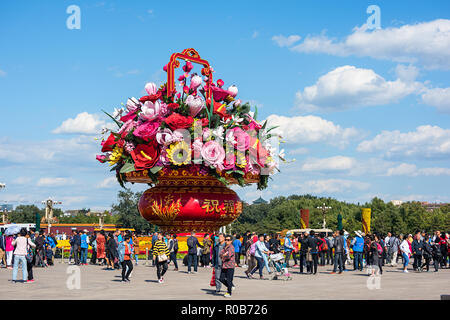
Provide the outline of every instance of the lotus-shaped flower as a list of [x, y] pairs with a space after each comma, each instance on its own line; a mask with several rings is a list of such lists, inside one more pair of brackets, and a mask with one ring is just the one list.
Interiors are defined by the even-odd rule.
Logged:
[[186, 98], [185, 104], [189, 106], [190, 110], [190, 114], [193, 118], [194, 117], [202, 110], [204, 106], [204, 102], [202, 98], [200, 96], [196, 96], [190, 95]]
[[151, 120], [155, 119], [160, 116], [162, 110], [161, 105], [162, 104], [158, 101], [154, 102], [154, 103], [150, 101], [146, 101], [142, 107], [141, 106], [141, 111], [140, 115], [141, 119], [147, 120]]

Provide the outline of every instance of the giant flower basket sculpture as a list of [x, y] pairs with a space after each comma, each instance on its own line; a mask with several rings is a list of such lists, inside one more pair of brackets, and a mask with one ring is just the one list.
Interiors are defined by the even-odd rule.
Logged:
[[[226, 186], [232, 184], [247, 185], [257, 182], [259, 190], [266, 188], [269, 176], [277, 169], [279, 155], [276, 151], [277, 144], [268, 142], [272, 135], [269, 128], [255, 120], [257, 111], [251, 113], [249, 104], [243, 104], [236, 98], [238, 91], [236, 85], [225, 89], [223, 80], [213, 81], [213, 68], [193, 49], [187, 49], [182, 52], [173, 54], [164, 69], [167, 73], [167, 83], [158, 88], [155, 83], [146, 83], [145, 90], [149, 94], [138, 99], [134, 98], [127, 99], [126, 109], [116, 109], [113, 115], [109, 115], [119, 127], [117, 131], [103, 130], [111, 133], [102, 140], [102, 153], [96, 157], [101, 163], [109, 163], [116, 175], [118, 181], [123, 187], [125, 182], [146, 183], [154, 187], [145, 191], [139, 202], [139, 211], [146, 220], [169, 232], [212, 232], [236, 219], [242, 211], [242, 203], [237, 194]], [[184, 62], [182, 73], [178, 78], [180, 89], [175, 89], [175, 69], [180, 68], [180, 60]], [[201, 75], [193, 72], [193, 63], [201, 65]]]

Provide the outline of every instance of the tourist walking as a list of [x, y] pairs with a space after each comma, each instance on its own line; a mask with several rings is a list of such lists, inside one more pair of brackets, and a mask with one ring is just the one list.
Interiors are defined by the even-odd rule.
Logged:
[[27, 266], [27, 262], [26, 258], [28, 246], [35, 247], [35, 245], [30, 239], [26, 237], [27, 232], [23, 227], [20, 231], [19, 235], [16, 239], [12, 240], [12, 246], [15, 246], [14, 255], [14, 261], [12, 279], [13, 282], [16, 282], [18, 269], [20, 263], [22, 270], [23, 282], [27, 282], [28, 278]]
[[315, 237], [315, 231], [311, 229], [308, 239], [308, 249], [311, 255], [311, 270], [312, 274], [316, 275], [317, 274], [318, 260], [318, 247], [321, 245], [322, 241], [321, 239]]
[[407, 239], [406, 238], [401, 242], [400, 246], [400, 250], [402, 254], [403, 262], [403, 272], [408, 274], [407, 267], [409, 263], [409, 259], [411, 252], [409, 243]]
[[43, 267], [45, 267], [45, 260], [44, 262], [45, 254], [45, 240], [41, 233], [40, 232], [36, 232], [35, 234], [35, 238], [36, 252], [36, 266]]
[[362, 271], [364, 266], [363, 265], [363, 258], [364, 240], [362, 236], [361, 231], [357, 230], [359, 231], [355, 231], [356, 235], [351, 244], [353, 250], [354, 260], [354, 268], [355, 272], [357, 270]]
[[203, 247], [195, 236], [195, 232], [191, 231], [191, 236], [187, 239], [188, 253], [188, 274], [192, 274], [191, 269], [193, 264], [194, 273], [197, 273], [198, 262], [197, 253], [197, 248], [199, 247]]
[[117, 259], [116, 250], [116, 243], [115, 241], [112, 233], [108, 233], [106, 245], [106, 254], [107, 266], [106, 270], [114, 270], [115, 266], [115, 260]]
[[292, 254], [293, 248], [292, 242], [290, 238], [292, 233], [288, 232], [285, 237], [284, 240], [284, 245], [285, 259], [286, 267], [290, 268], [289, 267], [289, 262], [291, 254]]
[[6, 267], [5, 252], [5, 235], [2, 234], [0, 230], [0, 261], [1, 267]]
[[240, 253], [242, 245], [239, 234], [237, 234], [236, 233], [235, 238], [232, 242], [232, 246], [233, 244], [235, 255], [234, 253], [235, 259], [236, 267], [240, 267]]
[[308, 245], [308, 234], [307, 232], [300, 234], [300, 241], [299, 239], [300, 245], [300, 256], [299, 260], [300, 266], [300, 273], [303, 274], [304, 267], [306, 266], [306, 272], [310, 274], [310, 265], [307, 261]]
[[173, 262], [175, 267], [173, 271], [178, 271], [177, 255], [179, 247], [178, 246], [178, 242], [177, 235], [175, 234], [173, 234], [171, 240], [169, 241], [169, 245], [170, 261]]
[[[27, 268], [27, 283], [30, 283], [34, 282], [33, 267], [33, 266], [35, 263], [35, 258], [36, 256], [32, 245], [29, 245], [27, 242], [27, 252], [26, 256]], [[26, 238], [31, 241], [31, 232], [27, 232]]]
[[216, 288], [215, 293], [219, 293], [221, 289], [221, 283], [220, 278], [221, 280], [222, 264], [222, 259], [220, 255], [220, 253], [225, 247], [225, 238], [222, 232], [218, 236], [218, 243], [214, 245], [212, 252], [212, 265], [214, 269], [215, 277], [215, 282]]
[[335, 251], [334, 262], [334, 266], [333, 270], [330, 274], [335, 274], [337, 270], [338, 267], [339, 269], [339, 274], [341, 274], [343, 270], [344, 266], [344, 252], [345, 240], [343, 236], [344, 235], [344, 231], [340, 229], [339, 233], [334, 240], [334, 247]]
[[[258, 268], [259, 271], [260, 279], [263, 279], [263, 269], [265, 265], [264, 261], [269, 253], [264, 243], [264, 234], [260, 234], [259, 236], [259, 240], [255, 243], [255, 257], [257, 261], [257, 266], [253, 268], [253, 270], [249, 273], [246, 272], [247, 277], [251, 278], [254, 273], [255, 273]], [[270, 274], [270, 269], [269, 272]]]
[[106, 253], [105, 251], [106, 239], [104, 230], [101, 230], [97, 235], [96, 239], [97, 247], [97, 258], [101, 265], [105, 265], [106, 263]]
[[220, 279], [221, 283], [227, 287], [227, 293], [225, 293], [224, 297], [231, 297], [233, 286], [233, 282], [235, 263], [235, 255], [234, 246], [232, 245], [232, 241], [231, 236], [225, 236], [225, 247], [220, 251], [219, 255], [222, 261], [222, 267]]
[[5, 238], [5, 245], [6, 261], [6, 265], [8, 269], [13, 269], [12, 266], [12, 262], [14, 247], [12, 244], [13, 240], [13, 236], [9, 235], [8, 234]]
[[88, 245], [89, 247], [88, 241], [88, 237], [86, 233], [87, 230], [83, 230], [82, 232], [81, 230], [80, 240], [80, 244], [81, 262], [80, 260], [81, 265], [87, 265], [87, 261]]
[[299, 235], [296, 233], [294, 233], [292, 240], [293, 251], [292, 252], [292, 256], [294, 260], [294, 268], [298, 267], [298, 259], [299, 245], [298, 241]]
[[133, 256], [135, 261], [135, 265], [138, 265], [140, 249], [139, 244], [139, 240], [134, 232], [133, 231], [132, 237], [130, 242], [132, 245]]
[[250, 274], [257, 265], [257, 261], [255, 256], [256, 250], [256, 242], [253, 242], [252, 238], [248, 238], [250, 239], [246, 242], [250, 242], [251, 243], [247, 250], [246, 257], [247, 255], [247, 269], [245, 272], [246, 276], [249, 278], [251, 278]]
[[213, 243], [211, 239], [209, 234], [205, 234], [203, 242], [202, 255], [202, 263], [203, 267], [209, 267], [211, 252], [211, 248]]
[[423, 240], [421, 240], [421, 236], [420, 232], [417, 232], [413, 241], [411, 245], [411, 250], [414, 258], [413, 267], [414, 271], [422, 272], [422, 261], [423, 251], [424, 247]]
[[133, 265], [131, 260], [132, 248], [130, 243], [130, 239], [131, 240], [129, 235], [125, 236], [123, 243], [124, 245], [124, 252], [122, 264], [122, 282], [130, 282], [130, 281], [129, 277], [133, 269]]
[[158, 239], [155, 243], [154, 247], [153, 248], [153, 259], [155, 263], [157, 270], [157, 274], [159, 284], [164, 282], [164, 278], [163, 277], [166, 272], [168, 268], [169, 250], [163, 238], [163, 237], [162, 233], [158, 233], [157, 237]]
[[372, 271], [372, 276], [375, 275], [375, 272], [382, 274], [382, 265], [383, 249], [380, 243], [380, 238], [376, 235], [372, 235], [371, 238], [371, 248], [370, 246], [371, 251]]

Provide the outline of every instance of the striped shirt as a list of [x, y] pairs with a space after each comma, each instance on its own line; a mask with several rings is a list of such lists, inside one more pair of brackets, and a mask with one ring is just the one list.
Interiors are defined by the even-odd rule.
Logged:
[[153, 257], [164, 254], [167, 256], [169, 256], [170, 255], [169, 250], [167, 246], [164, 241], [158, 240], [157, 240], [154, 245], [153, 248]]

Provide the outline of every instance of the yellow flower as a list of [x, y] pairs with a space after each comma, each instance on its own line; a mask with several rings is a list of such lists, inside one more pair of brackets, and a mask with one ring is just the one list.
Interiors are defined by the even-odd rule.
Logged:
[[108, 161], [110, 165], [111, 166], [118, 162], [120, 160], [123, 153], [123, 148], [115, 147], [112, 153], [109, 158], [109, 161]]
[[182, 141], [170, 145], [170, 146], [167, 150], [167, 156], [170, 161], [175, 165], [181, 166], [182, 165], [186, 165], [190, 163], [191, 161], [191, 149], [189, 145], [188, 146], [186, 142]]
[[240, 167], [241, 168], [245, 168], [247, 164], [246, 158], [245, 156], [245, 152], [236, 151], [236, 166]]

